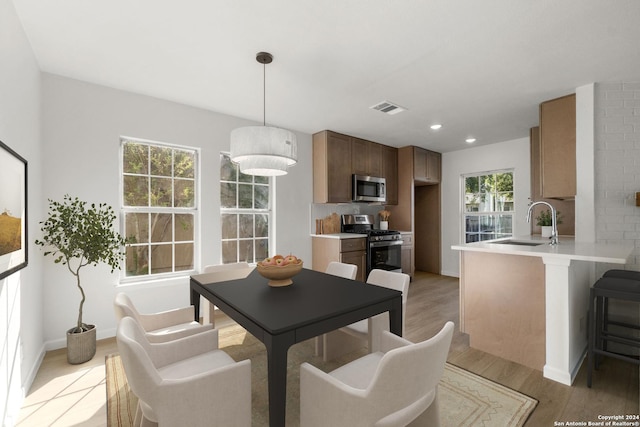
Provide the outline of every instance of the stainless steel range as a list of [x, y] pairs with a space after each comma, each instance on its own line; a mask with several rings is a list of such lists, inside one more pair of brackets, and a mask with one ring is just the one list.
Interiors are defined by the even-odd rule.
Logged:
[[358, 233], [367, 235], [367, 256], [366, 277], [369, 273], [372, 269], [381, 269], [389, 271], [401, 271], [401, 253], [402, 239], [399, 231], [373, 229], [374, 219], [373, 215], [348, 214], [342, 216], [341, 227], [341, 231], [345, 233]]

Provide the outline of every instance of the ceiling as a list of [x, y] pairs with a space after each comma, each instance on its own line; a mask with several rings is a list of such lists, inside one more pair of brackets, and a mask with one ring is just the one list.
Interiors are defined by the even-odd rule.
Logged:
[[[442, 152], [468, 148], [466, 137], [477, 137], [476, 146], [528, 136], [528, 129], [537, 124], [539, 102], [574, 92], [576, 87], [594, 82], [615, 81], [640, 81], [640, 2], [636, 0], [352, 0], [330, 1], [306, 0], [181, 0], [114, 0], [99, 2], [83, 0], [13, 0], [42, 71], [263, 122], [263, 66], [254, 60], [258, 51], [272, 52], [275, 61], [266, 67], [266, 123], [311, 134], [326, 128], [393, 146], [415, 145]], [[408, 110], [391, 116], [368, 108], [386, 99]], [[429, 126], [437, 121], [443, 128], [433, 132]]]

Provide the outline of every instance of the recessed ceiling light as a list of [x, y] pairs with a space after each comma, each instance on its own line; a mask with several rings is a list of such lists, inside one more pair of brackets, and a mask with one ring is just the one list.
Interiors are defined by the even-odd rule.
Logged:
[[433, 130], [438, 130], [442, 128], [442, 125], [440, 124], [434, 124], [429, 127]]
[[474, 138], [470, 137], [472, 138], [467, 138], [465, 141], [468, 143], [472, 143], [476, 141], [476, 138]]

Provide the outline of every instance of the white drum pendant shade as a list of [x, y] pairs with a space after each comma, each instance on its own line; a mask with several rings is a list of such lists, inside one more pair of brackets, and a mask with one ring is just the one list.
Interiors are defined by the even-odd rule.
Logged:
[[297, 162], [297, 146], [295, 134], [285, 129], [265, 126], [249, 126], [232, 130], [230, 137], [230, 159], [238, 164], [242, 173], [261, 176], [278, 176], [287, 174], [287, 167], [293, 165]]

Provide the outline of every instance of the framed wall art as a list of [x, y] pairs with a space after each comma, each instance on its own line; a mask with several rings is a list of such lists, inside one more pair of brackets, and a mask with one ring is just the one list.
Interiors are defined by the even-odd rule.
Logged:
[[0, 140], [0, 280], [5, 277], [25, 267], [28, 261], [27, 240], [27, 161]]

